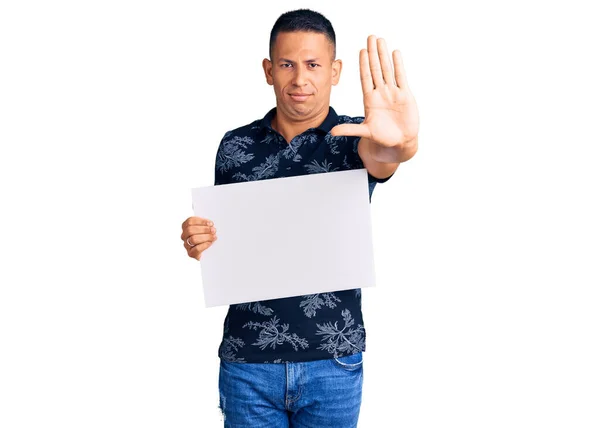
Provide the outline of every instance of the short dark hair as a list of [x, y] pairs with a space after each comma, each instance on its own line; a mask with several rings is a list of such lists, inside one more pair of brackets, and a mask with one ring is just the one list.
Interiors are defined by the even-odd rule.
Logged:
[[324, 34], [333, 46], [333, 59], [335, 59], [336, 53], [336, 39], [334, 30], [332, 24], [326, 17], [319, 13], [308, 9], [299, 9], [292, 11], [286, 12], [279, 17], [272, 28], [270, 36], [269, 53], [270, 58], [272, 59], [272, 54], [276, 39], [279, 33], [284, 32], [292, 32], [303, 31]]

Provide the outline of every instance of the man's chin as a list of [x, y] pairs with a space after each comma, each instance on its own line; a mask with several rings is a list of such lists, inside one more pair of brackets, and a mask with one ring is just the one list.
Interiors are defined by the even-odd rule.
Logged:
[[314, 109], [314, 108], [304, 105], [293, 105], [295, 106], [290, 106], [288, 110], [298, 117], [303, 117], [310, 116]]
[[286, 115], [292, 118], [301, 120], [309, 118], [315, 114], [315, 106], [313, 105], [299, 104], [295, 103], [290, 105], [289, 103], [284, 104], [284, 108]]

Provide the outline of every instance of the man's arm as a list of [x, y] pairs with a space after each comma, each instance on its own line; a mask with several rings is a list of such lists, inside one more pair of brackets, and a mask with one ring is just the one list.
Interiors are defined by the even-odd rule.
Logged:
[[418, 145], [419, 116], [415, 100], [408, 86], [406, 76], [399, 51], [393, 51], [393, 68], [388, 55], [385, 41], [370, 35], [367, 41], [368, 49], [361, 50], [359, 58], [365, 117], [361, 124], [348, 123], [335, 126], [331, 131], [332, 136], [350, 136], [361, 137], [358, 144], [358, 154], [371, 176], [384, 179], [390, 177], [396, 170], [399, 164], [412, 158], [417, 151]]

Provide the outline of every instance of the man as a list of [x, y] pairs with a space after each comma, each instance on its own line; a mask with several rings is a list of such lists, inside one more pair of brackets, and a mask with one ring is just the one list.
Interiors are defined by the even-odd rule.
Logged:
[[[275, 23], [270, 37], [270, 59], [262, 60], [267, 83], [275, 88], [276, 106], [263, 119], [226, 133], [217, 152], [214, 185], [360, 168], [368, 170], [370, 196], [376, 184], [388, 181], [400, 163], [411, 158], [417, 151], [418, 113], [415, 101], [409, 89], [399, 52], [393, 52], [393, 68], [384, 40], [369, 36], [366, 49], [360, 51], [360, 73], [364, 97], [365, 117], [338, 116], [329, 104], [331, 88], [338, 83], [342, 68], [341, 60], [335, 58], [335, 34], [330, 22], [320, 14], [309, 10], [298, 10], [283, 14]], [[225, 419], [225, 426], [248, 427], [353, 427], [357, 425], [362, 393], [362, 353], [365, 348], [365, 331], [362, 320], [360, 289], [231, 305], [225, 320], [223, 339], [218, 353], [221, 360], [219, 381], [220, 403]], [[183, 223], [181, 237], [189, 256], [198, 259], [217, 240], [216, 227], [209, 219], [190, 217]]]

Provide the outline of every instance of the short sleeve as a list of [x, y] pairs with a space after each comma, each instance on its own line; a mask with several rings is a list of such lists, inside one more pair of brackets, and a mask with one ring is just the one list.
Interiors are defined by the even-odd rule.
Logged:
[[222, 138], [216, 153], [215, 165], [214, 178], [214, 184], [215, 186], [228, 183], [229, 179], [226, 175], [226, 168], [224, 168], [223, 161], [224, 158], [223, 155], [225, 136]]
[[393, 174], [388, 177], [384, 178], [377, 178], [368, 173], [368, 176], [369, 182], [384, 183], [388, 181], [395, 173], [391, 173]]

